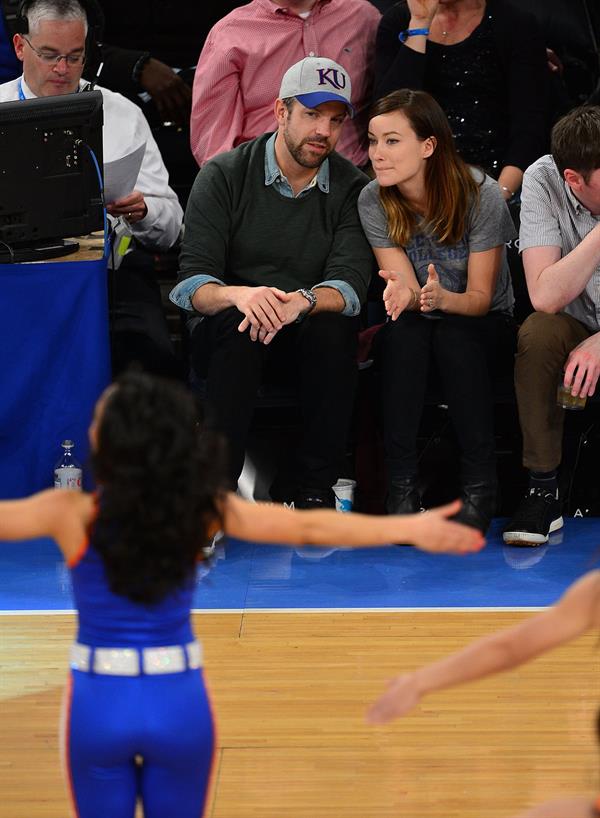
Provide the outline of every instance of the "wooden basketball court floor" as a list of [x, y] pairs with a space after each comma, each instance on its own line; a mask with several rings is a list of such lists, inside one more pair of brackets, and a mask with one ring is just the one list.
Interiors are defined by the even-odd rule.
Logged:
[[[235, 542], [222, 545], [213, 569], [199, 579], [195, 628], [205, 647], [206, 668], [219, 728], [214, 784], [207, 814], [210, 818], [489, 818], [515, 815], [530, 804], [567, 792], [596, 793], [600, 784], [593, 726], [599, 697], [599, 634], [591, 633], [519, 670], [426, 698], [412, 714], [384, 729], [365, 725], [364, 710], [392, 675], [436, 658], [492, 630], [515, 623], [558, 597], [565, 586], [590, 567], [600, 540], [599, 521], [568, 521], [563, 537], [540, 552], [503, 548], [496, 529], [484, 553], [468, 558], [430, 557], [409, 549], [322, 552], [269, 548]], [[57, 744], [57, 727], [69, 645], [75, 629], [64, 572], [50, 542], [4, 545], [1, 554], [0, 628], [0, 818], [61, 818], [70, 814], [61, 776]]]

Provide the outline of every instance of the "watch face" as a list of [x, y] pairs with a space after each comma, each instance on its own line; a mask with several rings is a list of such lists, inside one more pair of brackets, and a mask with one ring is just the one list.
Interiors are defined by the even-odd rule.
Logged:
[[309, 303], [309, 309], [311, 309], [315, 306], [317, 301], [315, 293], [311, 290], [303, 288], [301, 288], [297, 291], [305, 298], [306, 298]]

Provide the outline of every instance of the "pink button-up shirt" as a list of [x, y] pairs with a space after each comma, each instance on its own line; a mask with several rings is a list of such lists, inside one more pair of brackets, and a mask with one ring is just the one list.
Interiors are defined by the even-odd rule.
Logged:
[[307, 56], [323, 56], [339, 62], [348, 72], [352, 85], [352, 101], [358, 116], [346, 120], [336, 150], [355, 164], [361, 166], [367, 162], [366, 133], [366, 109], [370, 102], [376, 32], [381, 18], [380, 12], [367, 0], [318, 0], [308, 17], [304, 19], [269, 0], [253, 0], [247, 4], [234, 10], [215, 25], [209, 34], [199, 59], [194, 80], [191, 126], [191, 147], [198, 164], [202, 165], [212, 157], [277, 127], [274, 114], [274, 102], [278, 96], [282, 77], [289, 67]]

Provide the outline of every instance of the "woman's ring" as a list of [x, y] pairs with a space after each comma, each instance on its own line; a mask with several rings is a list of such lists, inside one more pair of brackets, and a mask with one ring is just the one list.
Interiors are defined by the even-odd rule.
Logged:
[[129, 218], [130, 220], [133, 215], [133, 213], [132, 212], [128, 212], [127, 216], [128, 220]]
[[429, 298], [431, 299], [428, 299], [428, 306], [431, 307], [433, 306], [433, 299]]

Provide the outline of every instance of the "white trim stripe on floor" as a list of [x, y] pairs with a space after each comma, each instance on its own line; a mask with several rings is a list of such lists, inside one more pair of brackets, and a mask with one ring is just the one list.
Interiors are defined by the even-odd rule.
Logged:
[[[232, 609], [192, 609], [192, 614], [302, 614], [351, 613], [492, 613], [533, 612], [544, 610], [549, 606], [526, 606], [488, 607], [480, 606], [478, 607], [401, 607], [353, 608], [349, 607], [335, 608], [254, 608]], [[63, 610], [0, 610], [0, 616], [38, 616], [67, 615], [76, 613], [74, 609], [65, 609]]]

